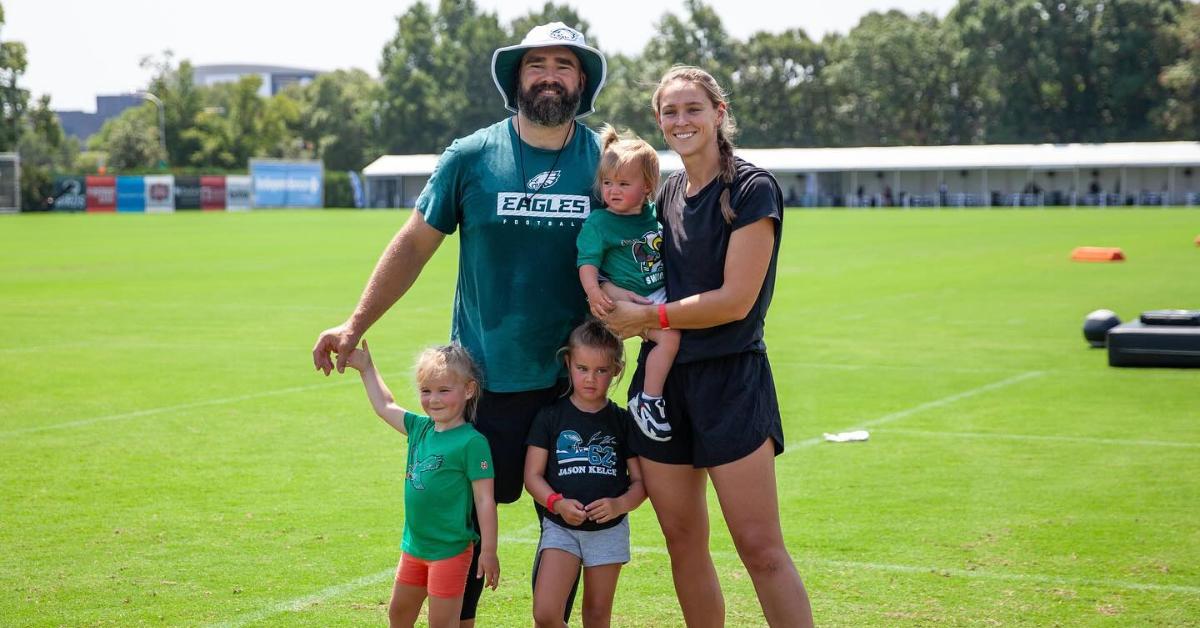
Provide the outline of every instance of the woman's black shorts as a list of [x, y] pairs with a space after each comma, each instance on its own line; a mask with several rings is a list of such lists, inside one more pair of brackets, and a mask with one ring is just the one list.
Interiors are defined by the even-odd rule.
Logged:
[[[745, 352], [705, 360], [673, 365], [664, 390], [667, 416], [672, 426], [672, 439], [666, 442], [654, 441], [634, 428], [633, 450], [640, 456], [665, 464], [690, 464], [697, 468], [714, 467], [741, 459], [758, 449], [767, 438], [773, 439], [776, 456], [784, 451], [784, 440], [778, 403], [771, 369], [766, 353]], [[642, 391], [646, 356], [651, 343], [644, 343], [629, 389], [630, 397]]]

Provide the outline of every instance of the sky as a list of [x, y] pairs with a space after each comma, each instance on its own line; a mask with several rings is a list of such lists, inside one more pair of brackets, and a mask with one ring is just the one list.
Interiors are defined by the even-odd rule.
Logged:
[[[95, 111], [95, 95], [123, 93], [144, 88], [152, 73], [140, 67], [140, 59], [170, 49], [177, 60], [186, 58], [194, 64], [247, 63], [291, 66], [319, 70], [359, 67], [376, 76], [383, 46], [395, 34], [395, 18], [405, 12], [416, 0], [206, 0], [202, 2], [155, 0], [0, 0], [6, 22], [0, 29], [0, 41], [21, 41], [27, 46], [29, 68], [19, 84], [37, 96], [51, 94], [53, 109]], [[718, 13], [727, 32], [740, 41], [759, 31], [778, 32], [797, 27], [816, 40], [830, 32], [847, 33], [867, 12], [898, 9], [910, 14], [926, 11], [944, 17], [957, 0], [705, 0]], [[572, 6], [589, 24], [594, 41], [604, 52], [638, 54], [654, 35], [654, 24], [667, 12], [683, 15], [683, 1], [645, 0], [558, 0], [555, 4]], [[475, 0], [481, 11], [497, 12], [502, 24], [544, 6], [545, 0]], [[427, 0], [435, 8], [438, 0]]]

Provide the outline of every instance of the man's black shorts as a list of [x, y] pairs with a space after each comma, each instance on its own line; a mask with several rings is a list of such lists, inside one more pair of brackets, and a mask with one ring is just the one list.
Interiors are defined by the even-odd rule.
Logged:
[[[672, 427], [672, 439], [666, 443], [647, 438], [638, 428], [634, 430], [633, 450], [640, 456], [665, 464], [690, 464], [697, 468], [713, 467], [738, 460], [754, 452], [768, 438], [773, 439], [776, 456], [784, 451], [784, 441], [779, 408], [769, 361], [765, 353], [746, 352], [704, 360], [673, 365], [664, 390], [667, 417]], [[644, 343], [629, 388], [629, 397], [642, 391], [646, 356], [652, 343]]]
[[[494, 495], [497, 503], [513, 503], [521, 497], [523, 490], [523, 475], [526, 447], [525, 442], [532, 422], [539, 410], [555, 401], [568, 387], [565, 379], [546, 389], [509, 393], [499, 393], [483, 390], [477, 409], [474, 427], [487, 438], [492, 454], [494, 473]], [[475, 578], [482, 544], [476, 542], [467, 579], [460, 619], [465, 620], [474, 619], [485, 580]], [[479, 523], [473, 522], [477, 532]]]
[[477, 409], [474, 427], [487, 438], [492, 454], [495, 477], [494, 492], [497, 503], [512, 503], [520, 499], [523, 489], [523, 473], [528, 432], [538, 411], [550, 404], [563, 394], [567, 386], [565, 378], [550, 388], [510, 393], [499, 393], [483, 390]]

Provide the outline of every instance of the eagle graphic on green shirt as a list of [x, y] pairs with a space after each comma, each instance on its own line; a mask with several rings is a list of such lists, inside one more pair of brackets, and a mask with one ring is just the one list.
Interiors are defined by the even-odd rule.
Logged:
[[408, 469], [407, 478], [416, 490], [424, 490], [425, 487], [422, 481], [422, 473], [429, 472], [439, 469], [443, 464], [445, 458], [441, 455], [433, 455], [422, 460], [418, 460]]

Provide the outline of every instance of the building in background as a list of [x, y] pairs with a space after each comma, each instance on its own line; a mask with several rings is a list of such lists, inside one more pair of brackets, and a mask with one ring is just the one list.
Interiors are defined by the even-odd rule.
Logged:
[[55, 112], [66, 135], [78, 138], [82, 143], [86, 143], [87, 139], [99, 131], [105, 121], [118, 116], [127, 109], [141, 105], [144, 101], [142, 97], [136, 93], [105, 95], [96, 95], [96, 109], [95, 113], [76, 110], [64, 110]]
[[194, 67], [194, 81], [195, 85], [210, 86], [222, 83], [235, 82], [246, 76], [255, 75], [262, 77], [262, 85], [258, 92], [260, 96], [270, 97], [292, 84], [306, 85], [314, 80], [321, 72], [315, 70], [281, 66], [246, 64], [214, 64], [212, 65], [198, 65]]

